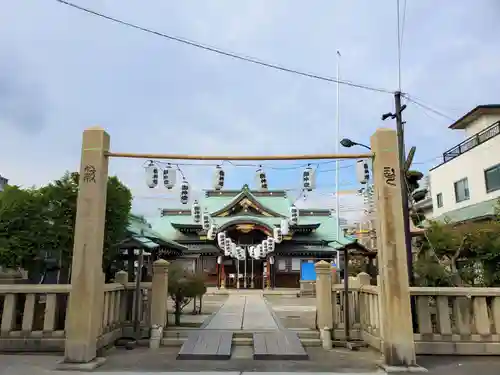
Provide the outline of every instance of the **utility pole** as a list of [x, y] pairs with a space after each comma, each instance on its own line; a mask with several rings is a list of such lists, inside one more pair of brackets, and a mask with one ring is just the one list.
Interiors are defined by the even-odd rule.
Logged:
[[398, 138], [398, 142], [400, 165], [400, 169], [403, 199], [403, 214], [404, 224], [405, 240], [407, 256], [408, 274], [410, 286], [413, 286], [414, 282], [413, 271], [413, 259], [411, 239], [410, 226], [409, 220], [410, 220], [408, 200], [409, 202], [408, 189], [406, 179], [406, 173], [405, 162], [406, 156], [404, 138], [404, 127], [402, 117], [402, 111], [406, 108], [401, 106], [401, 91], [396, 91], [394, 95], [395, 101], [395, 109], [396, 129]]
[[402, 119], [402, 113], [406, 107], [406, 105], [401, 106], [401, 92], [397, 90], [394, 94], [395, 102], [395, 113], [387, 113], [382, 116], [382, 120], [386, 120], [389, 118], [396, 120], [396, 127], [398, 142], [400, 165], [400, 170], [403, 199], [403, 211], [404, 227], [408, 269], [408, 275], [410, 286], [414, 285], [413, 268], [413, 262], [411, 240], [409, 207], [408, 203], [409, 199], [408, 188], [406, 178], [406, 156], [404, 140], [404, 122]]
[[[409, 200], [409, 195], [406, 177], [407, 168], [405, 147], [404, 140], [404, 122], [402, 119], [402, 113], [406, 106], [406, 105], [401, 106], [401, 93], [399, 90], [394, 93], [395, 105], [395, 113], [387, 113], [382, 116], [382, 121], [391, 118], [396, 120], [396, 127], [398, 142], [400, 165], [400, 170], [402, 189], [402, 205], [404, 225], [405, 243], [407, 258], [408, 278], [410, 287], [414, 285], [413, 262], [412, 246], [410, 229]], [[418, 323], [416, 313], [415, 299], [411, 298], [411, 304], [412, 318], [414, 330], [418, 328]]]

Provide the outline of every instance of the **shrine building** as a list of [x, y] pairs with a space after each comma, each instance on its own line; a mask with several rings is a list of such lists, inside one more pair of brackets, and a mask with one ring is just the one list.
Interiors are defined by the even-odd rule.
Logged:
[[[248, 256], [246, 260], [238, 260], [224, 255], [224, 250], [219, 247], [217, 238], [210, 240], [201, 222], [195, 223], [191, 207], [162, 209], [161, 217], [151, 222], [152, 229], [163, 238], [182, 247], [182, 255], [175, 260], [184, 263], [185, 268], [205, 274], [208, 285], [226, 288], [299, 288], [302, 280], [315, 280], [314, 263], [320, 260], [331, 262], [333, 267], [339, 266], [338, 252], [345, 250], [370, 256], [371, 252], [358, 243], [356, 239], [345, 235], [343, 231], [338, 229], [335, 217], [329, 209], [300, 209], [297, 223], [289, 225], [288, 232], [280, 243], [276, 243], [274, 250], [262, 259], [254, 259]], [[218, 232], [225, 232], [228, 237], [248, 254], [248, 248], [259, 244], [265, 239], [273, 236], [274, 228], [279, 227], [284, 219], [288, 219], [292, 203], [284, 190], [252, 190], [245, 184], [241, 190], [206, 190], [203, 198], [198, 201], [202, 211], [209, 214]]]

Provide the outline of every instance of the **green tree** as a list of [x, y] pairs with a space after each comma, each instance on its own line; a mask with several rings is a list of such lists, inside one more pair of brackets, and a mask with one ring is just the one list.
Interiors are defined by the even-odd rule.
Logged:
[[471, 222], [453, 223], [431, 222], [426, 232], [426, 237], [422, 244], [414, 270], [421, 285], [444, 286], [450, 285], [457, 286], [473, 285], [482, 286], [500, 286], [500, 220], [495, 220]]
[[[0, 196], [0, 264], [6, 267], [13, 268], [22, 267], [28, 269], [33, 269], [33, 264], [45, 254], [57, 259], [61, 267], [68, 269], [71, 264], [71, 256], [73, 248], [74, 228], [79, 179], [79, 173], [66, 173], [63, 177], [39, 189], [21, 189], [17, 187], [8, 187]], [[132, 196], [130, 190], [115, 177], [108, 178], [105, 231], [103, 253], [103, 269], [108, 280], [112, 277], [115, 271], [114, 264], [117, 259], [118, 244], [126, 238], [129, 213], [130, 215]]]
[[16, 269], [21, 267], [27, 270], [37, 269], [38, 265], [40, 251], [46, 248], [45, 236], [50, 230], [50, 220], [44, 208], [43, 197], [37, 189], [32, 188], [26, 189], [22, 189], [16, 186], [7, 186], [0, 194], [0, 265], [6, 268]]
[[419, 171], [413, 170], [408, 170], [406, 173], [406, 179], [409, 197], [414, 192], [419, 189], [420, 185], [419, 183], [420, 181], [423, 177], [423, 173]]
[[191, 301], [197, 297], [200, 299], [200, 312], [201, 310], [201, 305], [202, 297], [206, 292], [206, 288], [204, 279], [201, 275], [185, 270], [182, 264], [174, 262], [169, 266], [168, 283], [168, 291], [170, 296], [174, 303], [174, 309], [175, 325], [179, 326], [181, 323], [181, 317], [182, 311]]

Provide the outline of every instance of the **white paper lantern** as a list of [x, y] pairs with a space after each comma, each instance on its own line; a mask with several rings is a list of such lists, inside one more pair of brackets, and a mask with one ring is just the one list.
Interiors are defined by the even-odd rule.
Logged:
[[268, 237], [266, 241], [267, 243], [267, 248], [269, 253], [273, 252], [275, 248], [275, 243], [273, 238], [272, 237]]
[[197, 200], [196, 199], [193, 203], [191, 211], [192, 218], [194, 223], [199, 223], [201, 220], [201, 208]]
[[249, 256], [252, 258], [256, 257], [255, 256], [255, 248], [254, 246], [250, 246], [248, 250]]
[[257, 186], [259, 186], [261, 190], [268, 190], [268, 182], [267, 177], [263, 169], [261, 168], [259, 168], [256, 172], [256, 176], [255, 176], [257, 184]]
[[225, 172], [222, 168], [221, 166], [217, 166], [215, 170], [214, 175], [213, 185], [215, 190], [220, 190], [223, 188], [224, 184], [225, 176]]
[[224, 251], [226, 256], [231, 256], [231, 252], [232, 246], [231, 246], [232, 244], [231, 239], [226, 237], [225, 242]]
[[259, 259], [265, 256], [263, 248], [261, 244], [259, 244], [258, 246], [257, 244], [256, 251], [256, 257], [257, 255], [256, 259]]
[[262, 248], [264, 256], [269, 252], [268, 248], [268, 244], [267, 240], [263, 240], [261, 246], [262, 244]]
[[180, 200], [182, 204], [187, 204], [189, 201], [190, 186], [188, 182], [185, 180], [181, 183], [180, 192]]
[[211, 218], [208, 212], [205, 211], [203, 214], [202, 221], [202, 225], [203, 229], [208, 231], [210, 229], [212, 222]]
[[210, 240], [214, 240], [216, 237], [217, 228], [215, 224], [211, 224], [211, 226], [207, 233], [207, 239]]
[[155, 188], [158, 184], [158, 168], [154, 163], [153, 161], [150, 161], [148, 166], [145, 167], [146, 177], [146, 183], [149, 188]]
[[273, 237], [275, 242], [277, 243], [281, 243], [283, 239], [282, 231], [280, 227], [275, 227], [273, 230]]
[[282, 219], [280, 225], [282, 235], [284, 236], [289, 234], [289, 223], [287, 219]]
[[218, 246], [222, 249], [224, 249], [225, 245], [225, 243], [226, 237], [225, 232], [219, 232], [217, 235]]
[[246, 256], [245, 257], [245, 253], [244, 251], [241, 247], [237, 246], [236, 247], [236, 255], [237, 259], [242, 260], [244, 260]]
[[304, 190], [308, 191], [312, 191], [315, 188], [316, 184], [316, 177], [315, 170], [310, 167], [308, 167], [304, 170], [303, 175], [303, 182], [302, 180]]
[[370, 177], [370, 167], [367, 161], [362, 159], [357, 161], [356, 168], [356, 172], [357, 178], [359, 183], [364, 184], [365, 184], [369, 181]]
[[235, 243], [231, 242], [231, 256], [234, 258], [238, 257], [237, 256], [237, 247]]
[[290, 208], [290, 224], [293, 225], [297, 225], [299, 220], [299, 209], [294, 205], [293, 204]]
[[175, 168], [174, 168], [169, 164], [168, 164], [163, 171], [163, 182], [165, 187], [170, 190], [171, 189], [175, 186], [176, 182], [176, 176], [177, 172]]

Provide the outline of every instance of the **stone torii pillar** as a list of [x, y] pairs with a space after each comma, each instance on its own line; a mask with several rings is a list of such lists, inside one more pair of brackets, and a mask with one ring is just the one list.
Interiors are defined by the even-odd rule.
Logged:
[[379, 298], [382, 344], [381, 350], [384, 357], [384, 368], [388, 371], [394, 370], [403, 371], [413, 371], [424, 370], [416, 365], [416, 357], [413, 332], [408, 275], [407, 259], [402, 202], [402, 182], [400, 170], [397, 134], [395, 130], [383, 128], [377, 130], [371, 138], [371, 148], [374, 154], [373, 169], [373, 175], [378, 223], [377, 236], [379, 280]]
[[75, 227], [71, 274], [71, 287], [65, 327], [66, 334], [64, 362], [59, 367], [63, 369], [93, 369], [102, 363], [104, 359], [96, 358], [97, 342], [103, 317], [104, 284], [102, 266], [108, 171], [108, 159], [105, 154], [109, 151], [110, 137], [102, 128], [94, 127], [84, 131], [83, 136], [78, 199]]

